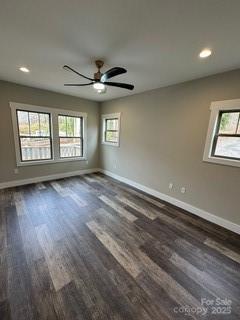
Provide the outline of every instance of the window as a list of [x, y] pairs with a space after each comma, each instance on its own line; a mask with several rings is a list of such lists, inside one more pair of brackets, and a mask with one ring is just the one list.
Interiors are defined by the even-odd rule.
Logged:
[[13, 126], [16, 154], [17, 166], [48, 163], [61, 161], [86, 160], [86, 124], [87, 114], [68, 110], [40, 107], [16, 103], [10, 103], [12, 115]]
[[237, 111], [220, 111], [219, 116], [216, 133], [214, 139], [212, 151], [212, 156], [240, 160], [240, 127], [239, 123], [240, 109]]
[[72, 157], [81, 157], [83, 153], [82, 146], [82, 117], [75, 117], [71, 116], [59, 115], [58, 118], [59, 134], [60, 156], [61, 158]]
[[207, 161], [223, 164], [235, 166], [240, 166], [240, 99], [238, 100], [232, 100], [216, 102], [213, 102], [211, 106], [211, 116], [209, 126], [207, 139], [205, 147], [204, 156], [204, 160]]
[[46, 113], [30, 112], [29, 111], [17, 110], [17, 118], [19, 138], [20, 150], [21, 161], [31, 161], [47, 159], [51, 159], [52, 157], [51, 129], [50, 126], [50, 114]]
[[120, 113], [116, 114], [102, 115], [102, 143], [105, 144], [116, 146], [119, 146], [120, 123]]

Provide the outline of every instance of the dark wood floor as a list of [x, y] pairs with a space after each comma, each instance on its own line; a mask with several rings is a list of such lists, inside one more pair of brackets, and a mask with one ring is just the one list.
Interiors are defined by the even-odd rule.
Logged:
[[[127, 186], [100, 174], [83, 176], [13, 188], [0, 191], [0, 319], [26, 320], [31, 319], [85, 319], [143, 320], [194, 319], [240, 319], [240, 237], [230, 232]], [[200, 299], [206, 299], [210, 305], [206, 311]], [[215, 312], [222, 313], [215, 316]]]

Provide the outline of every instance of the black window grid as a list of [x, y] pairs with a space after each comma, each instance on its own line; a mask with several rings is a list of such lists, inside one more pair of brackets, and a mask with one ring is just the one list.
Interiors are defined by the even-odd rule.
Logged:
[[[219, 158], [235, 160], [240, 160], [240, 158], [232, 157], [228, 156], [224, 156], [216, 154], [216, 150], [217, 142], [219, 137], [236, 137], [240, 138], [240, 134], [238, 132], [240, 128], [240, 109], [238, 110], [223, 110], [219, 112], [216, 129], [213, 141], [211, 156]], [[227, 133], [220, 133], [220, 127], [223, 114], [227, 114], [225, 113], [239, 113], [238, 118], [237, 124], [236, 126], [235, 133], [231, 134]]]

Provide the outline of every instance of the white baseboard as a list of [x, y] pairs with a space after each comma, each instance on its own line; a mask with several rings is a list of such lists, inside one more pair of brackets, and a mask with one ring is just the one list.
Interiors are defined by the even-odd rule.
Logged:
[[115, 179], [125, 183], [160, 199], [161, 200], [168, 202], [189, 212], [202, 218], [225, 228], [238, 234], [240, 234], [240, 225], [234, 223], [223, 218], [217, 216], [201, 209], [182, 201], [162, 193], [150, 188], [131, 180], [113, 173], [109, 171], [102, 169], [99, 171]]
[[18, 186], [34, 183], [35, 183], [52, 180], [64, 178], [68, 177], [81, 175], [91, 173], [98, 172], [101, 170], [98, 168], [94, 168], [92, 169], [84, 169], [76, 171], [61, 173], [50, 175], [37, 177], [26, 179], [9, 181], [1, 183], [0, 184], [0, 189], [1, 189]]

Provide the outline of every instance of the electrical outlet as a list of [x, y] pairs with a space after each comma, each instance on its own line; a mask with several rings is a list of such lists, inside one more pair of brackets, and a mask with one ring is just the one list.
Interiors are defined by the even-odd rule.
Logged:
[[89, 163], [87, 159], [86, 164], [88, 164]]
[[180, 192], [184, 194], [186, 192], [186, 188], [185, 187], [181, 187], [180, 191], [182, 191]]
[[18, 174], [19, 172], [18, 168], [15, 168], [14, 171], [15, 174]]
[[169, 184], [169, 188], [170, 190], [173, 189], [173, 183], [170, 182]]
[[115, 161], [113, 164], [113, 168], [116, 169], [117, 167], [117, 165]]

